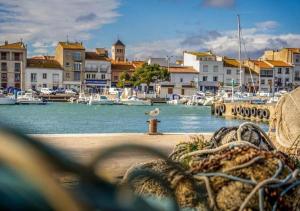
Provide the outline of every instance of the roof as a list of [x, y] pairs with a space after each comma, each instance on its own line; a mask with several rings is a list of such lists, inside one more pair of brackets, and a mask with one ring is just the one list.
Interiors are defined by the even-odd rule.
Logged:
[[132, 61], [133, 66], [136, 68], [138, 68], [144, 65], [146, 63], [143, 61]]
[[266, 60], [267, 63], [272, 65], [274, 67], [291, 67], [293, 66], [283, 61], [275, 60]]
[[72, 50], [85, 50], [85, 49], [82, 43], [76, 42], [60, 42], [57, 44], [62, 46], [62, 48]]
[[42, 58], [44, 59], [40, 58], [33, 58], [27, 59], [27, 67], [32, 68], [51, 68], [62, 69], [61, 66], [56, 60], [52, 59], [47, 59], [47, 57]]
[[112, 72], [113, 71], [133, 71], [135, 68], [133, 64], [128, 62], [113, 62], [111, 65]]
[[199, 72], [192, 67], [186, 66], [184, 67], [170, 67], [169, 70], [170, 73], [174, 73], [187, 74], [196, 74]]
[[238, 68], [240, 66], [240, 62], [238, 60], [230, 58], [226, 58], [226, 56], [223, 60], [223, 63], [224, 67], [234, 67]]
[[0, 49], [12, 49], [25, 50], [26, 48], [26, 47], [23, 42], [18, 42], [14, 43], [5, 43], [4, 45], [0, 45]]
[[186, 53], [194, 55], [198, 57], [213, 56], [215, 55], [210, 52], [186, 52]]
[[124, 46], [125, 48], [125, 44], [121, 41], [118, 39], [116, 43], [114, 43], [114, 46], [119, 45], [120, 46]]
[[109, 58], [103, 55], [100, 55], [95, 52], [85, 52], [85, 59], [88, 60], [96, 60], [105, 61], [109, 61]]
[[251, 60], [251, 62], [252, 62], [257, 66], [260, 68], [266, 69], [270, 69], [273, 67], [264, 61], [255, 60]]

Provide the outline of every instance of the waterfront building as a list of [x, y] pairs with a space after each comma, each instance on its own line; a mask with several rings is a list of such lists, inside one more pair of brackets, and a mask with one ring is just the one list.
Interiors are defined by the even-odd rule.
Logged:
[[190, 52], [184, 51], [183, 56], [183, 66], [192, 66], [197, 72], [198, 70], [199, 76], [198, 89], [201, 91], [207, 91], [216, 92], [219, 88], [224, 82], [223, 61], [218, 59], [218, 61], [216, 55], [209, 51], [207, 52]]
[[111, 66], [111, 85], [112, 87], [116, 87], [118, 82], [119, 82], [121, 74], [124, 72], [128, 73], [131, 77], [135, 70], [135, 67], [133, 63], [131, 62], [120, 62], [112, 61]]
[[111, 62], [109, 58], [108, 57], [108, 51], [102, 48], [98, 48], [97, 47], [96, 52], [85, 52], [85, 61], [84, 80], [85, 88], [92, 92], [100, 92], [102, 93], [103, 91], [108, 89], [111, 85]]
[[24, 89], [25, 85], [24, 80], [25, 73], [27, 52], [27, 48], [25, 44], [21, 41], [21, 42], [12, 43], [8, 43], [8, 41], [4, 41], [6, 42], [2, 45], [0, 45], [0, 74], [1, 72], [0, 88], [10, 88], [8, 87], [20, 88]]
[[173, 95], [185, 95], [190, 96], [195, 95], [197, 91], [197, 87], [199, 74], [197, 70], [196, 70], [192, 67], [186, 67], [182, 66], [180, 67], [170, 67], [168, 68], [170, 75], [170, 80], [167, 82], [162, 82], [158, 85], [157, 90], [157, 92], [161, 98], [172, 98]]
[[293, 65], [292, 82], [294, 86], [299, 86], [300, 84], [300, 48], [282, 48], [284, 49], [276, 50], [269, 50], [265, 51], [262, 57], [260, 57], [264, 60], [277, 60], [285, 62], [291, 65]]
[[116, 62], [125, 62], [126, 60], [125, 54], [125, 50], [126, 46], [125, 45], [122, 41], [118, 40], [117, 41], [117, 42], [112, 45], [111, 54], [112, 52], [112, 60]]
[[224, 74], [224, 81], [223, 85], [226, 86], [232, 86], [232, 85], [234, 82], [234, 86], [240, 86], [240, 79], [242, 79], [241, 84], [242, 84], [242, 88], [244, 89], [245, 81], [245, 68], [243, 64], [241, 64], [241, 67], [242, 71], [240, 74], [240, 62], [234, 58], [222, 57]]
[[284, 90], [288, 90], [292, 89], [293, 85], [292, 83], [293, 79], [294, 67], [290, 64], [287, 63], [283, 61], [275, 60], [265, 60], [265, 62], [273, 67], [274, 77], [274, 90], [277, 91]]
[[83, 81], [83, 69], [85, 66], [85, 48], [82, 43], [76, 42], [72, 42], [66, 41], [68, 42], [59, 42], [56, 48], [55, 54], [55, 58], [63, 68], [64, 72], [63, 79], [63, 83], [66, 89], [67, 88], [73, 88], [79, 90], [82, 85]]
[[248, 60], [243, 63], [250, 69], [250, 70], [257, 73], [259, 78], [258, 81], [258, 91], [261, 92], [266, 92], [273, 93], [275, 90], [274, 81], [275, 83], [274, 73], [274, 69], [271, 65], [264, 61], [260, 60]]
[[47, 56], [43, 56], [39, 57], [36, 57], [28, 59], [27, 60], [27, 66], [25, 70], [25, 89], [41, 90], [41, 88], [49, 88], [53, 89], [62, 88], [63, 86], [63, 70], [61, 66], [54, 58], [55, 57]]

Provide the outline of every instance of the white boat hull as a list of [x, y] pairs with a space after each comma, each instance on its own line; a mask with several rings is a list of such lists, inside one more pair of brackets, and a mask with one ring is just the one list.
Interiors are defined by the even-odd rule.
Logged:
[[112, 101], [91, 101], [90, 100], [89, 105], [112, 105], [115, 103]]
[[12, 98], [4, 97], [5, 98], [0, 98], [0, 105], [12, 105], [16, 104], [16, 100]]
[[25, 101], [21, 100], [16, 102], [18, 103], [16, 104], [25, 105], [43, 105], [47, 104], [47, 103], [41, 100], [23, 100]]
[[121, 102], [125, 105], [134, 106], [150, 106], [152, 105], [150, 101], [123, 101]]

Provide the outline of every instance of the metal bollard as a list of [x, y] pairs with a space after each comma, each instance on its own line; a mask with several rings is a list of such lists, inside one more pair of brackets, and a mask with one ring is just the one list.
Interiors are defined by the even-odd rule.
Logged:
[[147, 121], [148, 125], [148, 134], [151, 135], [158, 135], [159, 133], [157, 131], [157, 127], [159, 122], [160, 124], [160, 121], [156, 119], [151, 119]]

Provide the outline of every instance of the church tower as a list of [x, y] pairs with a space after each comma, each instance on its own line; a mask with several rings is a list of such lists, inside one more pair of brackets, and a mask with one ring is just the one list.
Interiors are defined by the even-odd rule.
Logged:
[[112, 50], [112, 60], [114, 61], [121, 62], [125, 62], [125, 46], [120, 40], [116, 40], [118, 41], [114, 44], [113, 43]]

